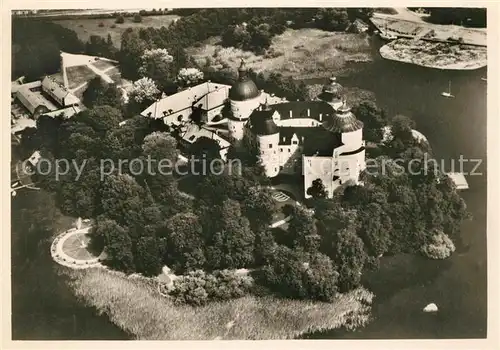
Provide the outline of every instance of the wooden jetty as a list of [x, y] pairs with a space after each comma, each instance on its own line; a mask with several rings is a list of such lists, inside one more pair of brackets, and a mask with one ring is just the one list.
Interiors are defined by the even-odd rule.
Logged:
[[465, 177], [463, 173], [455, 172], [449, 172], [451, 173], [447, 173], [447, 175], [455, 184], [458, 190], [462, 190], [469, 189], [469, 186]]

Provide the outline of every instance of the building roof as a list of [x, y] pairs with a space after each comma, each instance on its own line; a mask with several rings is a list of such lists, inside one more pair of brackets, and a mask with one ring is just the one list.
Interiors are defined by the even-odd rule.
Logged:
[[255, 84], [248, 76], [248, 71], [245, 63], [242, 59], [239, 69], [239, 78], [237, 82], [231, 87], [229, 94], [229, 99], [236, 101], [244, 101], [256, 98], [260, 95], [260, 92]]
[[18, 99], [29, 111], [33, 113], [36, 108], [40, 106], [44, 106], [50, 111], [58, 109], [48, 101], [39, 93], [31, 91], [28, 87], [22, 87], [17, 90], [16, 95]]
[[308, 128], [311, 134], [310, 137], [305, 137], [303, 147], [303, 154], [306, 156], [332, 156], [335, 149], [343, 144], [339, 133], [334, 133], [327, 130], [321, 127], [315, 127], [313, 128]]
[[214, 108], [223, 104], [227, 98], [228, 92], [230, 85], [218, 84], [210, 82], [205, 82], [184, 90], [172, 95], [165, 97], [151, 105], [140, 114], [147, 117], [150, 112], [152, 118], [162, 118], [174, 113], [187, 109], [192, 109], [193, 103], [205, 110], [209, 110]]
[[[293, 101], [295, 102], [290, 102], [275, 104], [269, 107], [277, 111], [280, 115], [282, 120], [290, 119], [290, 111], [292, 111], [292, 118], [311, 118], [320, 121], [320, 113], [322, 116], [323, 121], [326, 115], [333, 115], [334, 111], [333, 107], [327, 103], [323, 101]], [[309, 110], [309, 117], [308, 114], [308, 108]]]
[[43, 115], [51, 117], [55, 117], [61, 115], [64, 119], [68, 119], [77, 114], [81, 112], [82, 110], [83, 109], [78, 106], [72, 106], [58, 110], [42, 114]]
[[64, 99], [69, 93], [69, 92], [64, 86], [59, 84], [59, 83], [47, 76], [42, 80], [42, 89], [46, 92], [50, 93], [51, 95], [56, 97], [57, 99], [64, 100]]
[[338, 109], [334, 115], [330, 117], [323, 123], [323, 127], [327, 130], [334, 132], [352, 132], [363, 128], [363, 123], [357, 119], [355, 115], [351, 111], [350, 107], [348, 107], [344, 102], [344, 105]]
[[230, 142], [220, 136], [215, 132], [206, 129], [195, 124], [190, 124], [187, 128], [185, 132], [182, 136], [182, 139], [187, 142], [193, 144], [199, 137], [206, 137], [217, 141], [222, 150], [230, 146]]
[[257, 135], [269, 135], [276, 134], [280, 131], [273, 119], [275, 111], [271, 110], [254, 110], [250, 116], [250, 127], [253, 133]]

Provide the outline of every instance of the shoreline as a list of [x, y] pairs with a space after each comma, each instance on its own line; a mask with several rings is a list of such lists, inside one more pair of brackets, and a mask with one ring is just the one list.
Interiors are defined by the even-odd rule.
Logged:
[[[87, 305], [106, 315], [112, 323], [138, 340], [246, 340], [295, 339], [313, 332], [325, 332], [341, 329], [352, 329], [365, 326], [371, 319], [371, 305], [374, 295], [363, 287], [338, 296], [332, 303], [316, 302], [305, 300], [288, 300], [270, 296], [260, 297], [249, 295], [236, 299], [210, 303], [205, 306], [196, 307], [185, 305], [175, 305], [171, 299], [159, 295], [142, 279], [130, 278], [122, 274], [102, 269], [90, 269], [86, 270], [72, 270], [68, 273], [71, 279], [70, 285], [73, 293]], [[152, 320], [146, 324], [139, 322], [144, 319]]]

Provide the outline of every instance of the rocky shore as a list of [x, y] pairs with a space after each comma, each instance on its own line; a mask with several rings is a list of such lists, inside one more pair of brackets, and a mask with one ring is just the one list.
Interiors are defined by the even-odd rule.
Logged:
[[487, 65], [487, 51], [486, 47], [457, 44], [453, 45], [446, 43], [407, 39], [397, 39], [380, 48], [379, 52], [383, 58], [402, 62], [409, 63], [431, 68], [455, 70], [472, 70], [481, 68]]

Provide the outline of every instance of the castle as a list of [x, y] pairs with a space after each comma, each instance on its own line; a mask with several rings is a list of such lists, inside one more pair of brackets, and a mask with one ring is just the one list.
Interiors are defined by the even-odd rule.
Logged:
[[[313, 101], [283, 102], [279, 100], [270, 105], [269, 101], [274, 98], [258, 88], [250, 78], [244, 61], [238, 69], [239, 77], [233, 86], [209, 83], [204, 83], [192, 89], [197, 91], [199, 86], [206, 86], [207, 93], [190, 98], [197, 103], [205, 98], [207, 103], [201, 103], [199, 107], [207, 109], [204, 120], [206, 126], [227, 124], [226, 132], [228, 141], [241, 139], [246, 135], [256, 141], [260, 154], [260, 159], [267, 176], [272, 178], [282, 173], [287, 174], [303, 172], [305, 198], [309, 197], [307, 191], [316, 179], [320, 178], [330, 198], [336, 188], [347, 182], [358, 184], [360, 172], [366, 168], [365, 159], [365, 143], [363, 139], [363, 123], [356, 118], [346, 103], [341, 85], [333, 78], [324, 86], [320, 95]], [[157, 112], [154, 117], [161, 117], [168, 123], [180, 123], [185, 118], [172, 118], [168, 115], [179, 115], [171, 108], [168, 112]], [[152, 111], [162, 110], [156, 105], [151, 105], [142, 115], [152, 117]], [[230, 111], [227, 118], [222, 117], [222, 105], [229, 101]], [[220, 138], [219, 128], [211, 132]], [[191, 131], [190, 136], [191, 143], [195, 138]], [[212, 101], [217, 101], [210, 105], [209, 100], [213, 93]], [[209, 111], [217, 109], [217, 116]], [[173, 100], [177, 94], [167, 97]]]

